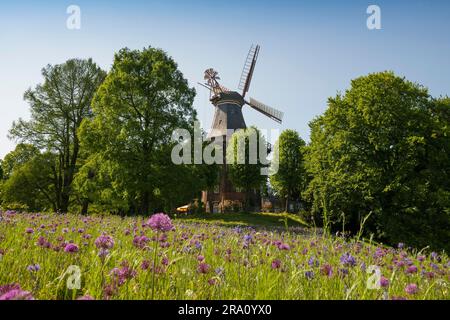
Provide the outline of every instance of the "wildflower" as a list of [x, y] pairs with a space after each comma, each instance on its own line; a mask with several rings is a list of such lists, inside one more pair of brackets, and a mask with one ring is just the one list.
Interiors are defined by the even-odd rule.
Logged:
[[198, 261], [201, 262], [205, 260], [204, 256], [203, 255], [199, 255], [197, 258]]
[[398, 249], [403, 249], [404, 247], [404, 243], [398, 243]]
[[102, 260], [106, 258], [109, 254], [111, 252], [107, 249], [101, 248], [99, 251], [98, 255]]
[[333, 272], [332, 270], [332, 266], [328, 264], [324, 264], [326, 265], [322, 265], [321, 269], [320, 267], [321, 274], [326, 276], [331, 277]]
[[418, 293], [419, 290], [417, 285], [413, 283], [409, 284], [405, 287], [405, 292], [410, 295], [414, 295], [414, 294]]
[[163, 213], [159, 213], [151, 216], [152, 217], [148, 220], [147, 225], [151, 227], [153, 230], [160, 231], [164, 232], [172, 230], [174, 228], [171, 220], [170, 217]]
[[308, 264], [310, 267], [314, 267], [314, 266], [318, 267], [319, 265], [319, 261], [316, 260], [314, 256], [311, 256], [309, 260], [308, 259]]
[[66, 246], [65, 244], [64, 251], [70, 253], [75, 253], [79, 251], [79, 247], [75, 244], [71, 243], [68, 243]]
[[276, 259], [272, 261], [271, 265], [272, 269], [279, 269], [281, 266], [281, 261], [278, 259]]
[[34, 230], [32, 228], [28, 228], [24, 231], [28, 234], [30, 234], [34, 233]]
[[339, 275], [343, 276], [343, 277], [347, 276], [349, 272], [348, 269], [344, 268], [341, 268], [339, 271]]
[[85, 301], [89, 300], [93, 300], [95, 299], [91, 296], [89, 295], [86, 295], [82, 296], [76, 299], [82, 301], [87, 300]]
[[342, 255], [340, 259], [341, 264], [343, 264], [345, 266], [355, 266], [356, 264], [356, 260], [353, 256], [348, 253], [346, 253]]
[[102, 234], [102, 235], [98, 237], [95, 241], [95, 244], [97, 248], [102, 249], [112, 249], [114, 246], [114, 241], [112, 237], [108, 235]]
[[219, 267], [215, 269], [215, 270], [216, 275], [220, 275], [219, 276], [223, 274], [225, 270], [224, 269], [223, 267]]
[[30, 292], [22, 290], [19, 285], [15, 284], [10, 285], [2, 286], [0, 288], [0, 301], [9, 300], [34, 300], [34, 299]]
[[141, 249], [145, 247], [146, 245], [150, 240], [149, 238], [144, 235], [142, 236], [135, 236], [133, 240], [133, 245]]
[[204, 274], [208, 273], [210, 269], [210, 265], [206, 264], [208, 263], [202, 262], [200, 264], [199, 262], [198, 269], [197, 267], [198, 272]]
[[212, 278], [208, 280], [208, 284], [211, 285], [215, 285], [217, 283], [217, 279], [213, 278]]
[[281, 250], [290, 250], [290, 246], [289, 245], [285, 243], [280, 243], [282, 244], [278, 245], [278, 248]]
[[169, 263], [169, 261], [167, 257], [163, 257], [161, 261], [161, 263], [162, 265], [167, 266]]
[[386, 277], [382, 276], [381, 277], [379, 283], [381, 287], [385, 288], [389, 286], [389, 281]]
[[41, 236], [38, 238], [37, 245], [43, 248], [50, 248], [51, 244], [42, 236]]
[[310, 280], [314, 278], [315, 275], [313, 271], [306, 271], [305, 273], [305, 277]]
[[146, 260], [144, 260], [141, 264], [141, 269], [143, 270], [147, 270], [150, 266], [150, 261]]
[[414, 265], [412, 265], [408, 267], [406, 271], [407, 274], [412, 274], [417, 272], [418, 270], [418, 268]]

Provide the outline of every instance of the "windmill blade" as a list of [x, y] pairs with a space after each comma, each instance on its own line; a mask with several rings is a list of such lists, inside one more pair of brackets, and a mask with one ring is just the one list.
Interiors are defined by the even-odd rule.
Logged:
[[256, 46], [252, 45], [247, 56], [241, 76], [238, 88], [242, 91], [242, 95], [244, 98], [249, 89], [253, 74], [260, 48], [260, 47], [261, 46], [257, 45]]
[[281, 124], [282, 122], [283, 117], [284, 113], [283, 112], [268, 106], [252, 98], [250, 98], [250, 102], [246, 102], [249, 106], [265, 115], [277, 122]]

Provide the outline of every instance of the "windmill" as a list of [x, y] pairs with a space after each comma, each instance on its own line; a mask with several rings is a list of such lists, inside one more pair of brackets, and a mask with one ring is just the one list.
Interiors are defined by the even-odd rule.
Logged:
[[[283, 117], [283, 112], [269, 106], [251, 97], [247, 101], [246, 96], [249, 90], [260, 49], [260, 45], [252, 45], [247, 55], [238, 86], [239, 91], [232, 91], [219, 83], [220, 78], [218, 72], [212, 68], [207, 69], [204, 73], [204, 77], [205, 83], [198, 83], [210, 91], [210, 100], [215, 107], [215, 111], [211, 129], [207, 138], [213, 141], [220, 137], [225, 137], [222, 141], [225, 155], [227, 142], [234, 130], [247, 128], [242, 112], [243, 105], [247, 105], [275, 121], [281, 124]], [[245, 196], [243, 193], [233, 187], [227, 176], [227, 166], [225, 163], [220, 175], [220, 183], [218, 187], [215, 191], [203, 191], [202, 200], [205, 204], [211, 213], [213, 204], [218, 206], [218, 211], [224, 211], [224, 204], [243, 200]], [[259, 198], [259, 192], [255, 192], [255, 199]]]
[[[241, 109], [245, 104], [275, 121], [281, 124], [283, 117], [283, 112], [269, 106], [251, 97], [246, 101], [246, 95], [249, 90], [260, 49], [260, 45], [252, 45], [248, 53], [242, 72], [239, 83], [238, 88], [242, 93], [228, 89], [219, 83], [220, 78], [217, 71], [212, 68], [207, 69], [204, 73], [204, 77], [205, 83], [201, 85], [210, 90], [210, 101], [217, 107], [225, 104], [237, 106]], [[246, 128], [244, 120], [243, 122], [242, 110], [238, 111], [235, 107], [231, 107], [232, 110], [225, 110], [226, 108], [216, 109], [214, 119], [219, 122], [214, 121], [212, 126], [213, 136], [221, 131], [221, 124], [226, 122], [228, 129], [237, 129]], [[224, 119], [224, 115], [217, 113], [225, 113], [225, 116], [231, 115], [233, 121], [227, 121], [230, 119]], [[234, 112], [226, 112], [228, 111], [236, 111]], [[236, 112], [241, 114], [235, 114]]]

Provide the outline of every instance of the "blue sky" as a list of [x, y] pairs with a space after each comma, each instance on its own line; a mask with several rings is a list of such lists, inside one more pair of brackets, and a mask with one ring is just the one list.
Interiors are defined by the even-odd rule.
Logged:
[[[195, 83], [202, 80], [204, 70], [210, 66], [219, 71], [223, 84], [232, 89], [237, 87], [244, 60], [251, 43], [258, 43], [262, 47], [249, 95], [283, 111], [286, 115], [283, 124], [279, 125], [249, 108], [243, 108], [247, 125], [255, 125], [261, 128], [296, 129], [307, 141], [309, 137], [308, 122], [326, 109], [327, 98], [347, 89], [351, 79], [373, 72], [389, 70], [428, 87], [433, 96], [450, 94], [450, 2], [434, 0], [410, 1], [391, 0], [315, 1], [139, 1], [135, 0], [121, 1], [0, 1], [0, 158], [14, 148], [14, 142], [6, 138], [13, 119], [29, 117], [28, 105], [22, 100], [25, 89], [34, 86], [42, 80], [40, 72], [45, 65], [61, 63], [70, 58], [92, 58], [107, 71], [111, 67], [114, 52], [123, 47], [139, 49], [149, 45], [162, 48], [174, 57], [185, 76], [197, 90], [195, 105], [204, 128], [209, 130], [214, 110], [208, 100], [208, 92]], [[367, 7], [373, 3], [381, 8], [382, 30], [367, 30]], [[81, 30], [66, 29], [67, 8], [71, 3], [81, 7]]]

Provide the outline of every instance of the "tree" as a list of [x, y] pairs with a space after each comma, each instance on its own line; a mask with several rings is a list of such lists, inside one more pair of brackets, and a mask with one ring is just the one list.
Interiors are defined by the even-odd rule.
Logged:
[[293, 130], [284, 130], [281, 134], [275, 145], [272, 166], [278, 167], [278, 171], [275, 174], [270, 176], [270, 182], [273, 188], [281, 197], [286, 199], [286, 204], [285, 211], [289, 212], [289, 202], [291, 199], [298, 200], [302, 191], [303, 193], [306, 183], [306, 174], [304, 166], [304, 148], [306, 144], [303, 139], [301, 139], [297, 132]]
[[352, 80], [352, 86], [346, 93], [329, 99], [328, 108], [324, 114], [311, 122], [311, 143], [308, 149], [307, 168], [313, 178], [308, 187], [308, 193], [313, 201], [313, 209], [322, 211], [325, 225], [330, 225], [336, 229], [342, 226], [356, 234], [364, 220], [368, 217], [364, 228], [368, 234], [373, 233], [381, 240], [391, 243], [403, 241], [418, 247], [428, 245], [437, 248], [448, 248], [448, 239], [450, 227], [449, 210], [450, 204], [448, 195], [450, 166], [449, 151], [448, 99], [433, 100], [426, 89], [388, 72], [383, 72]]
[[39, 149], [45, 149], [57, 155], [57, 163], [54, 174], [56, 176], [54, 188], [56, 200], [56, 209], [63, 212], [67, 212], [69, 208], [73, 179], [76, 172], [80, 149], [78, 133], [82, 120], [91, 116], [91, 99], [104, 78], [105, 74], [91, 59], [85, 60], [73, 59], [59, 65], [49, 65], [42, 70], [43, 83], [36, 86], [34, 90], [30, 89], [25, 92], [24, 99], [30, 104], [31, 114], [31, 121], [20, 120], [14, 123], [10, 133], [10, 137], [20, 141], [29, 143]]
[[250, 209], [250, 194], [252, 189], [259, 189], [266, 180], [267, 176], [261, 173], [266, 166], [267, 159], [260, 157], [266, 152], [260, 152], [260, 147], [267, 148], [267, 144], [264, 138], [256, 127], [250, 127], [250, 128], [238, 130], [234, 132], [229, 141], [227, 147], [227, 166], [228, 176], [233, 185], [244, 190], [246, 196], [244, 206], [247, 211]]
[[3, 179], [7, 180], [12, 174], [15, 169], [29, 161], [34, 157], [40, 153], [39, 149], [32, 145], [20, 143], [16, 146], [15, 150], [11, 151], [5, 157], [2, 162]]
[[[192, 128], [196, 113], [192, 105], [196, 91], [189, 86], [187, 81], [177, 67], [176, 62], [162, 50], [149, 47], [141, 51], [137, 50], [122, 49], [115, 56], [112, 68], [96, 94], [93, 103], [94, 118], [85, 121], [80, 131], [82, 142], [90, 156], [108, 164], [95, 169], [110, 178], [111, 191], [129, 204], [129, 210], [135, 213], [148, 214], [152, 205], [156, 206], [165, 175], [164, 166], [170, 159], [170, 151], [167, 146], [171, 144], [171, 135], [174, 130], [180, 128]], [[176, 184], [176, 178], [170, 182]]]

